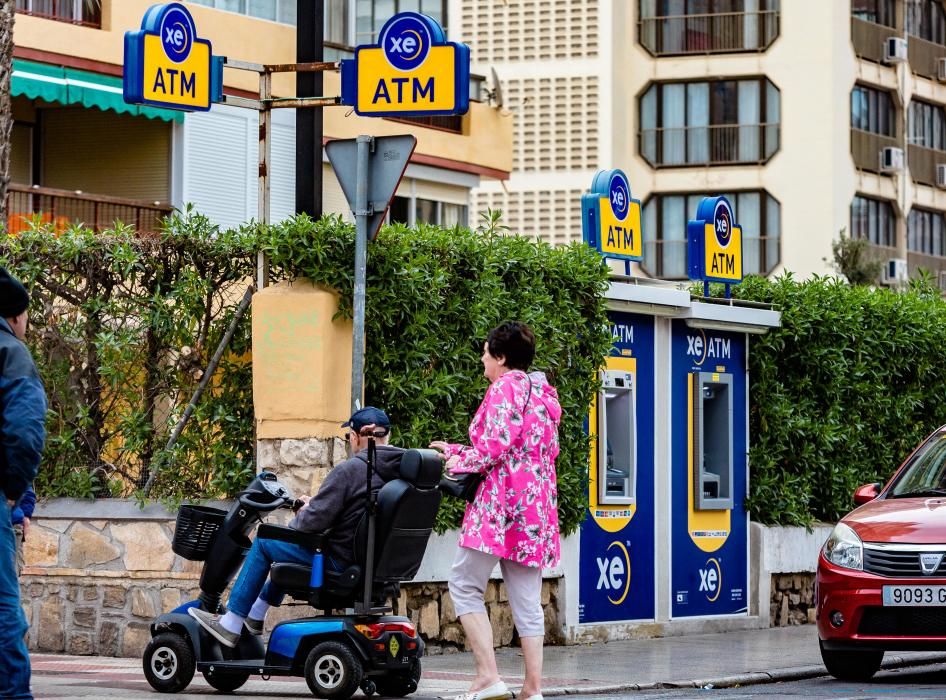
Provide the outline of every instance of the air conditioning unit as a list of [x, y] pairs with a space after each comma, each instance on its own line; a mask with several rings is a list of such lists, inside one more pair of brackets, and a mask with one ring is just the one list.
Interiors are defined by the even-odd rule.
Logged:
[[894, 147], [884, 147], [879, 154], [880, 163], [879, 168], [881, 173], [894, 173], [902, 171], [904, 167], [904, 152], [902, 148]]
[[902, 37], [890, 37], [885, 39], [884, 48], [884, 62], [890, 64], [906, 62], [908, 59], [908, 44], [906, 39]]
[[946, 82], [946, 58], [939, 58], [937, 61], [937, 77], [939, 82]]
[[946, 292], [946, 271], [940, 271], [937, 276], [938, 287], [941, 291]]
[[888, 259], [882, 270], [882, 283], [888, 285], [897, 285], [906, 282], [908, 278], [907, 263], [906, 259], [893, 258]]
[[946, 189], [946, 164], [936, 164], [936, 168], [935, 181], [938, 188]]

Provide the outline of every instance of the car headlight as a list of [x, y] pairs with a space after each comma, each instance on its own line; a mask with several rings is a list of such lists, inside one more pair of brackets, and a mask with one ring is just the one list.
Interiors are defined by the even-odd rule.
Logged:
[[860, 538], [853, 529], [842, 523], [838, 523], [827, 540], [823, 548], [823, 553], [826, 559], [833, 564], [845, 568], [856, 570], [863, 570], [863, 545]]

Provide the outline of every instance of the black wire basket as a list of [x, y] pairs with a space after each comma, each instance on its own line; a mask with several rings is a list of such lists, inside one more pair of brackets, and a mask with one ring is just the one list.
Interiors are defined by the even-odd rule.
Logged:
[[222, 525], [226, 516], [226, 511], [213, 507], [194, 505], [182, 505], [178, 512], [172, 545], [172, 549], [175, 553], [188, 560], [195, 561], [201, 561], [205, 560], [218, 530]]

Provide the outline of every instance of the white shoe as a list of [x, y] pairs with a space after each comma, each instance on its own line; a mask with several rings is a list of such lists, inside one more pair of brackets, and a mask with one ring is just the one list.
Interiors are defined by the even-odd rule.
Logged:
[[507, 686], [502, 680], [492, 685], [477, 691], [472, 691], [455, 696], [452, 700], [511, 700], [514, 696]]
[[537, 694], [530, 696], [524, 700], [544, 700], [542, 694]]

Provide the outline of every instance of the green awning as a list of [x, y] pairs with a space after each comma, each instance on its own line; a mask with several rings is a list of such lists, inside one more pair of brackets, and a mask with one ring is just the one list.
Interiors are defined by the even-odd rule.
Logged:
[[11, 90], [13, 96], [19, 96], [67, 105], [74, 104], [166, 121], [183, 122], [185, 113], [181, 111], [124, 103], [121, 78], [65, 67], [15, 59]]

